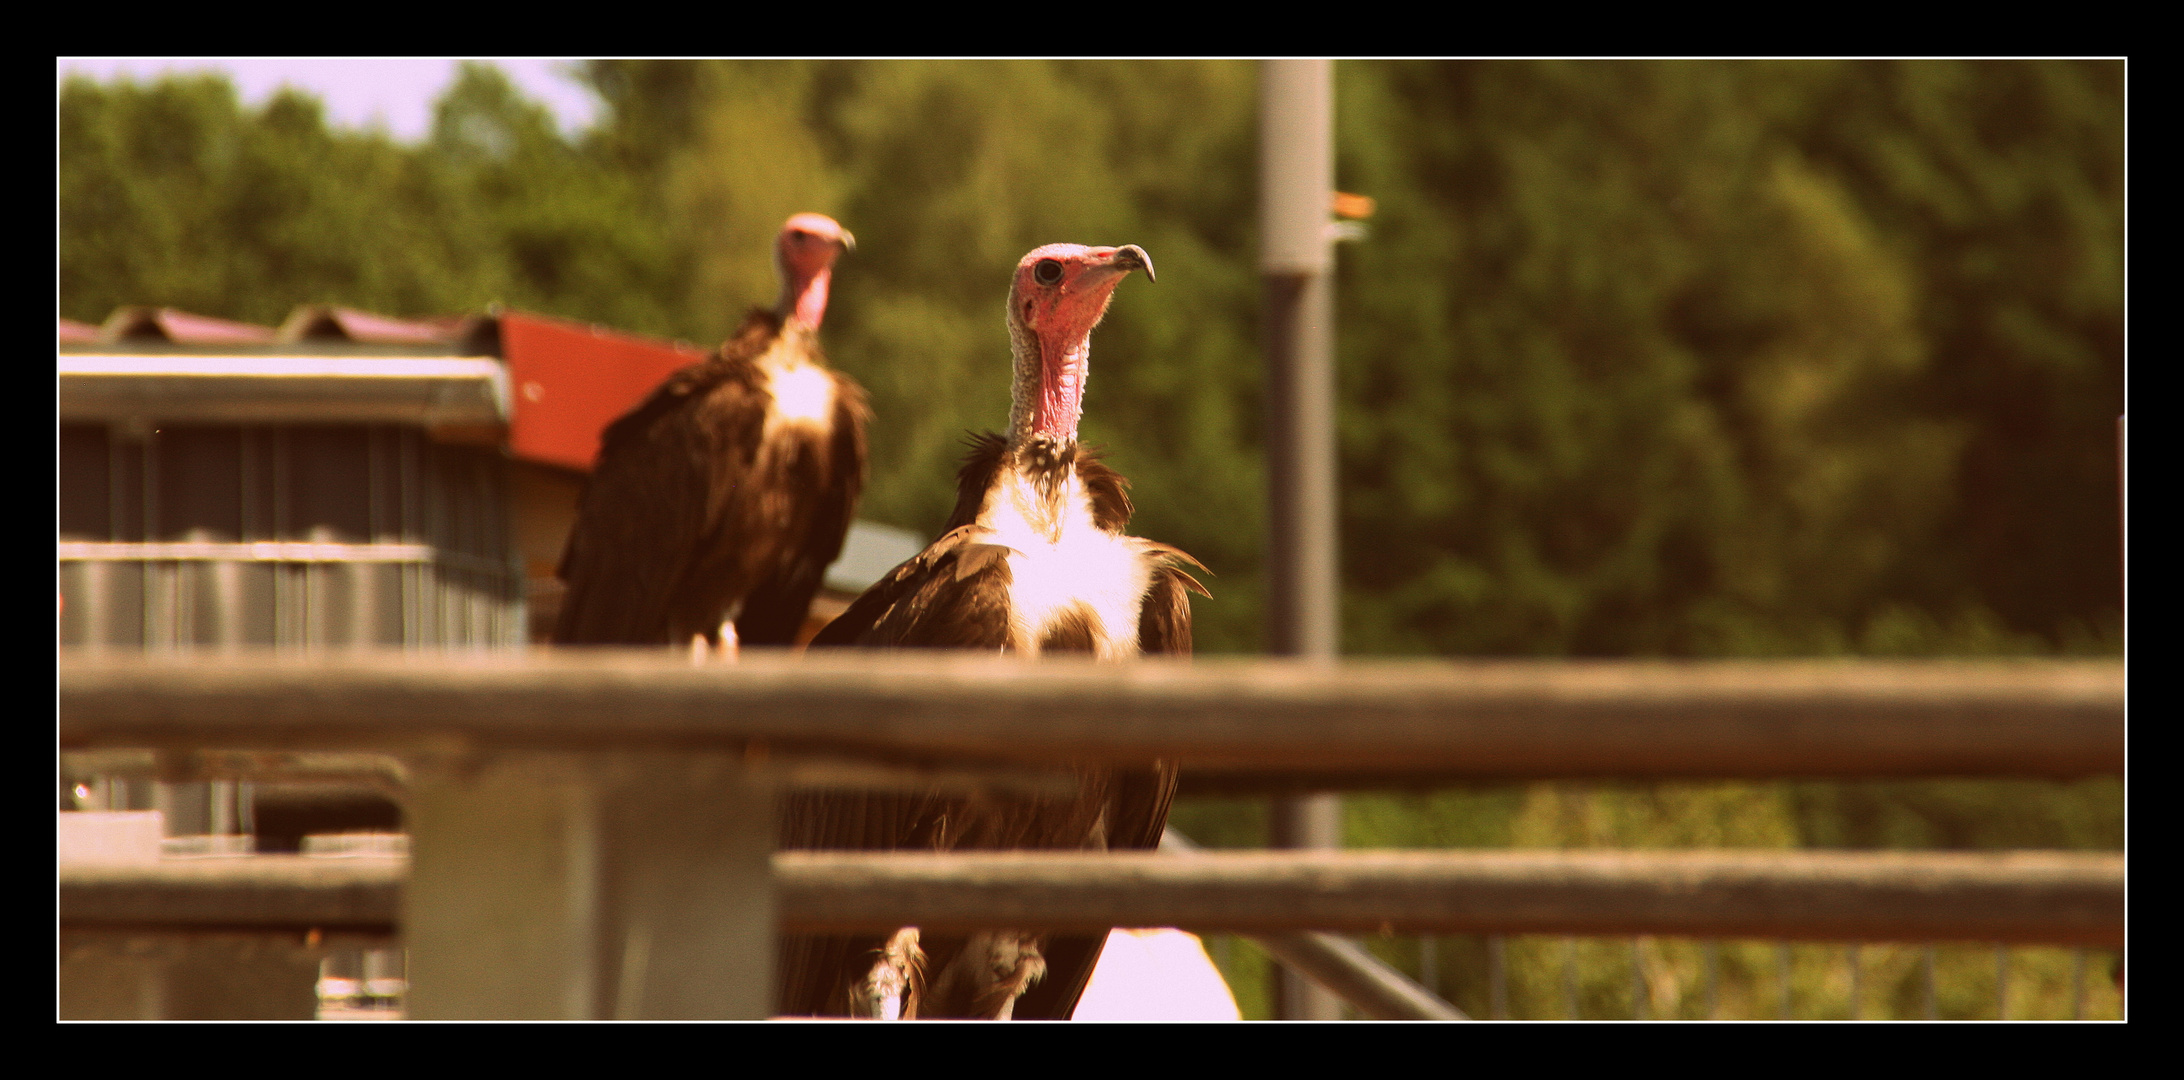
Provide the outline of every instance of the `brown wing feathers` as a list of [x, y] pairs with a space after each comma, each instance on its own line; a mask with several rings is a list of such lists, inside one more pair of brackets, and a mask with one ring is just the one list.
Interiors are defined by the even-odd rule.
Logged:
[[[800, 433], [775, 439], [771, 452], [764, 452], [769, 394], [757, 359], [773, 347], [783, 325], [774, 313], [755, 309], [716, 357], [681, 370], [608, 428], [562, 562], [561, 575], [568, 587], [554, 637], [563, 644], [683, 644], [694, 634], [712, 636], [723, 616], [742, 603], [738, 634], [747, 644], [790, 644], [829, 564], [839, 555], [863, 483], [865, 398], [854, 382], [834, 374], [836, 404], [829, 441], [817, 444]], [[824, 363], [807, 338], [808, 360]]]
[[777, 490], [779, 522], [752, 525], [752, 531], [770, 531], [783, 538], [802, 538], [800, 543], [784, 544], [774, 556], [776, 572], [761, 576], [745, 596], [736, 631], [743, 642], [756, 645], [791, 644], [802, 626], [827, 569], [840, 555], [861, 491], [866, 457], [865, 426], [870, 414], [861, 388], [848, 378], [835, 374], [835, 408], [830, 442], [787, 468], [789, 483]]

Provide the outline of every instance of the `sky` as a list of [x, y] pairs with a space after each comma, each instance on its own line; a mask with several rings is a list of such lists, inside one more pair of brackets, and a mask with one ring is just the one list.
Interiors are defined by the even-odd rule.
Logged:
[[[79, 73], [104, 82], [124, 77], [146, 82], [168, 72], [218, 71], [229, 75], [247, 106], [260, 106], [284, 83], [322, 98], [331, 124], [355, 128], [382, 126], [397, 140], [419, 142], [429, 131], [433, 103], [454, 80], [459, 58], [259, 57], [58, 57], [57, 83]], [[567, 135], [589, 126], [599, 110], [599, 99], [569, 73], [574, 60], [536, 57], [483, 57], [501, 68], [524, 93], [548, 106]]]

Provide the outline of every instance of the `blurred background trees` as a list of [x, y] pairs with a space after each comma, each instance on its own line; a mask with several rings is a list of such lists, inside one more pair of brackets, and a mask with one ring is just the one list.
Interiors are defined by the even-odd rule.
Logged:
[[[2116, 652], [2121, 644], [2115, 429], [2122, 384], [2122, 65], [2111, 62], [1776, 62], [1347, 62], [1338, 66], [1339, 185], [1379, 200], [1369, 240], [1343, 246], [1339, 286], [1346, 647], [1351, 652], [1462, 655], [1705, 655]], [[1204, 649], [1251, 650], [1259, 639], [1260, 487], [1253, 67], [1247, 62], [607, 62], [583, 71], [608, 106], [603, 123], [572, 141], [489, 64], [466, 65], [421, 146], [328, 126], [315, 99], [287, 91], [250, 110], [219, 77], [64, 85], [57, 108], [60, 313], [94, 322], [120, 303], [152, 303], [268, 323], [305, 301], [424, 316], [502, 304], [694, 341], [718, 341], [746, 307], [773, 297], [768, 237], [791, 211], [832, 212], [860, 236], [827, 324], [830, 354], [872, 389], [878, 416], [868, 517], [928, 532], [945, 517], [960, 432], [1000, 425], [1006, 409], [1002, 282], [1021, 251], [1055, 239], [1145, 245], [1163, 278], [1126, 289], [1099, 335], [1085, 430], [1138, 485], [1141, 532], [1191, 549], [1217, 574], [1200, 616]]]

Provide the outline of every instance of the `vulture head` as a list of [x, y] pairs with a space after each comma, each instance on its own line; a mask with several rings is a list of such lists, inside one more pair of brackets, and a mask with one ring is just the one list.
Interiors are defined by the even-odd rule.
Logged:
[[1140, 246], [1092, 247], [1070, 244], [1054, 244], [1034, 249], [1020, 260], [1012, 281], [1007, 312], [1015, 360], [1011, 432], [1016, 439], [1045, 438], [1063, 442], [1075, 441], [1088, 369], [1089, 337], [1105, 312], [1115, 288], [1130, 271], [1141, 270], [1154, 280], [1153, 262]]
[[841, 253], [854, 250], [854, 237], [832, 218], [816, 213], [800, 213], [789, 218], [780, 231], [775, 248], [776, 267], [782, 280], [782, 294], [775, 313], [815, 330], [821, 325], [827, 304], [832, 267]]

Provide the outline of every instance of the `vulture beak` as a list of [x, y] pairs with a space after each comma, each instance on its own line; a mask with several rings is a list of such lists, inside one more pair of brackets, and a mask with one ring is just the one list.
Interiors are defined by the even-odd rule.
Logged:
[[854, 236], [846, 229], [840, 229], [839, 240], [844, 253], [853, 253], [856, 248]]
[[1152, 261], [1144, 249], [1136, 245], [1125, 245], [1116, 250], [1112, 265], [1125, 271], [1132, 270], [1142, 270], [1150, 281], [1157, 281]]

